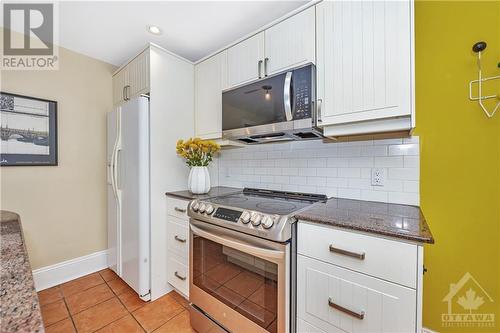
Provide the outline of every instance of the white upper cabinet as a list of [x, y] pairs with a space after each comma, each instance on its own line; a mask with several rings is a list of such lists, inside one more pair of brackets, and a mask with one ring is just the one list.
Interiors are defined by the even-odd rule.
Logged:
[[243, 84], [266, 76], [308, 63], [315, 63], [315, 10], [313, 6], [233, 46], [228, 49], [228, 88]]
[[222, 91], [227, 84], [227, 49], [196, 65], [195, 68], [195, 132], [196, 136], [205, 139], [217, 139], [222, 137]]
[[229, 86], [233, 87], [247, 82], [255, 80], [263, 76], [264, 46], [264, 32], [261, 32], [231, 47], [227, 50], [228, 76]]
[[[413, 33], [413, 1], [376, 1], [325, 1], [317, 4], [317, 98], [326, 135], [340, 135], [403, 130], [410, 129], [414, 121], [412, 97], [414, 88], [412, 83]], [[364, 126], [355, 122], [372, 122], [372, 125]], [[326, 126], [339, 124], [344, 126]]]
[[313, 6], [303, 11], [265, 30], [265, 54], [264, 65], [267, 70], [266, 74], [269, 75], [285, 70], [292, 67], [296, 67], [308, 63], [315, 63], [315, 10]]
[[130, 99], [139, 95], [148, 93], [150, 88], [150, 74], [149, 59], [150, 52], [149, 48], [133, 59], [118, 72], [113, 75], [113, 104], [118, 105]]

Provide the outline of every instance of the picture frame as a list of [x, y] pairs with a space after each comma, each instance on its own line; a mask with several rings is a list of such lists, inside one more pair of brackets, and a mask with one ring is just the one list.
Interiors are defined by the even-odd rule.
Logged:
[[0, 139], [1, 144], [0, 155], [0, 166], [58, 166], [58, 161], [57, 112], [57, 101], [50, 100], [0, 91]]

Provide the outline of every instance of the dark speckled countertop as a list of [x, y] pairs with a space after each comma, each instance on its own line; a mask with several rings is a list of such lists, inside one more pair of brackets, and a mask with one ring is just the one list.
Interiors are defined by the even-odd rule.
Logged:
[[210, 191], [206, 194], [193, 194], [187, 190], [183, 191], [170, 192], [166, 192], [166, 195], [169, 196], [188, 200], [199, 199], [203, 199], [230, 194], [240, 192], [244, 189], [240, 188], [236, 188], [221, 186], [215, 186], [217, 187], [212, 187]]
[[0, 261], [1, 282], [0, 291], [0, 322], [1, 320], [0, 332], [44, 332], [42, 318], [37, 294], [34, 285], [31, 268], [24, 241], [21, 223], [18, 214], [6, 211], [0, 211], [1, 260]]
[[400, 239], [426, 243], [434, 243], [433, 237], [420, 208], [415, 206], [392, 204], [366, 201], [332, 198], [324, 203], [317, 203], [295, 216], [300, 220], [312, 222], [325, 225], [382, 235]]

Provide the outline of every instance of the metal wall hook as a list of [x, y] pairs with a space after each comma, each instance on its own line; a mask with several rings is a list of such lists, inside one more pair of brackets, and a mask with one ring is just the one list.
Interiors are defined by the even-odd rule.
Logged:
[[[473, 101], [478, 101], [478, 103], [488, 117], [489, 118], [493, 117], [496, 112], [500, 106], [500, 92], [494, 95], [482, 96], [482, 88], [483, 82], [495, 80], [500, 79], [500, 75], [496, 76], [482, 78], [481, 57], [481, 53], [487, 48], [487, 43], [483, 41], [478, 41], [480, 42], [475, 43], [472, 48], [473, 52], [477, 54], [478, 76], [478, 80], [473, 80], [469, 82], [469, 99]], [[492, 111], [488, 111], [486, 107], [482, 102], [489, 99], [499, 99], [496, 105]], [[478, 96], [476, 97], [473, 96], [472, 89], [474, 83], [478, 83]], [[500, 69], [500, 62], [498, 66]]]

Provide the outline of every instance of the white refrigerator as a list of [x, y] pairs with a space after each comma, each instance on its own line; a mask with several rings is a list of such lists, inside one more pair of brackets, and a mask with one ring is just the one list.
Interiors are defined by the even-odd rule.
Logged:
[[108, 266], [122, 278], [144, 300], [150, 300], [150, 154], [149, 97], [141, 96], [130, 100], [107, 115], [107, 173], [108, 195]]

